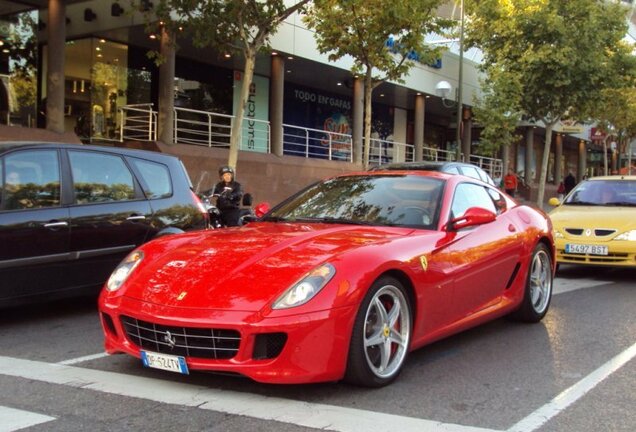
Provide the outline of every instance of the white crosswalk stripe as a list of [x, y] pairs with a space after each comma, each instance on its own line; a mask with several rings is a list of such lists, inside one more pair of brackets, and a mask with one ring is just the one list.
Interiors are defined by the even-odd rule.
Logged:
[[3, 406], [0, 406], [0, 432], [11, 432], [54, 420], [56, 418], [36, 413], [15, 409]]

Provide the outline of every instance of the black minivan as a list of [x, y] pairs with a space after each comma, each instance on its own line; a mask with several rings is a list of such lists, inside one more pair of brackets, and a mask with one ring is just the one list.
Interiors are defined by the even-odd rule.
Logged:
[[0, 179], [2, 188], [0, 198], [0, 306], [10, 306], [23, 303], [77, 295], [81, 293], [97, 293], [116, 265], [134, 248], [156, 237], [206, 227], [207, 213], [195, 194], [184, 166], [177, 157], [154, 152], [108, 147], [52, 143], [34, 143], [0, 142]]

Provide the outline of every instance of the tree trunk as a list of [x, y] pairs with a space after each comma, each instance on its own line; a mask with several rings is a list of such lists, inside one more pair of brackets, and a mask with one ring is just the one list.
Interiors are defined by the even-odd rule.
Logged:
[[250, 49], [246, 52], [245, 61], [245, 71], [244, 71], [240, 97], [240, 101], [234, 116], [231, 132], [230, 145], [228, 160], [228, 165], [236, 170], [236, 166], [238, 157], [238, 152], [241, 140], [242, 122], [243, 122], [245, 109], [247, 104], [250, 92], [250, 88], [253, 78], [255, 63], [256, 52], [254, 49]]
[[370, 143], [371, 135], [371, 130], [372, 108], [371, 100], [373, 88], [372, 77], [372, 70], [369, 66], [365, 75], [364, 88], [365, 97], [364, 102], [365, 106], [364, 115], [364, 149], [363, 166], [366, 171], [369, 167], [369, 162], [371, 142]]
[[[558, 119], [548, 123], [544, 121], [546, 125], [545, 134], [545, 142], [541, 166], [541, 169], [538, 187], [538, 194], [536, 203], [539, 208], [543, 209], [543, 204], [545, 192], [545, 187], [547, 179], [547, 171], [552, 138], [552, 133], [554, 125], [558, 122]], [[527, 171], [530, 167], [525, 167]]]
[[609, 136], [603, 140], [603, 161], [604, 163], [603, 167], [604, 167], [603, 175], [607, 176], [608, 174], [608, 168], [607, 149], [607, 141], [609, 138]]

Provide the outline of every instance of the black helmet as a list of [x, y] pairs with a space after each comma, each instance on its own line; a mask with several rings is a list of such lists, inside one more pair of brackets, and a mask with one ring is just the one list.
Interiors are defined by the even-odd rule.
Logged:
[[234, 170], [231, 167], [227, 166], [223, 166], [219, 168], [219, 177], [221, 177], [226, 173], [230, 173], [232, 176], [233, 178], [234, 174]]

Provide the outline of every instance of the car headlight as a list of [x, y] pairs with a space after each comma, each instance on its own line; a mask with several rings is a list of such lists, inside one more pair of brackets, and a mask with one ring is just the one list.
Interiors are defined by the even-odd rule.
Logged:
[[126, 257], [115, 269], [109, 278], [106, 284], [106, 289], [112, 292], [118, 290], [126, 280], [128, 277], [144, 258], [143, 252], [139, 250], [135, 250]]
[[564, 235], [559, 231], [555, 229], [553, 231], [553, 236], [555, 239], [558, 238], [564, 238]]
[[274, 309], [285, 309], [299, 306], [307, 302], [317, 294], [332, 278], [335, 274], [335, 268], [330, 264], [324, 264], [314, 269], [297, 282], [275, 301], [272, 307]]
[[623, 233], [615, 237], [614, 240], [619, 240], [636, 241], [636, 230], [632, 230]]

